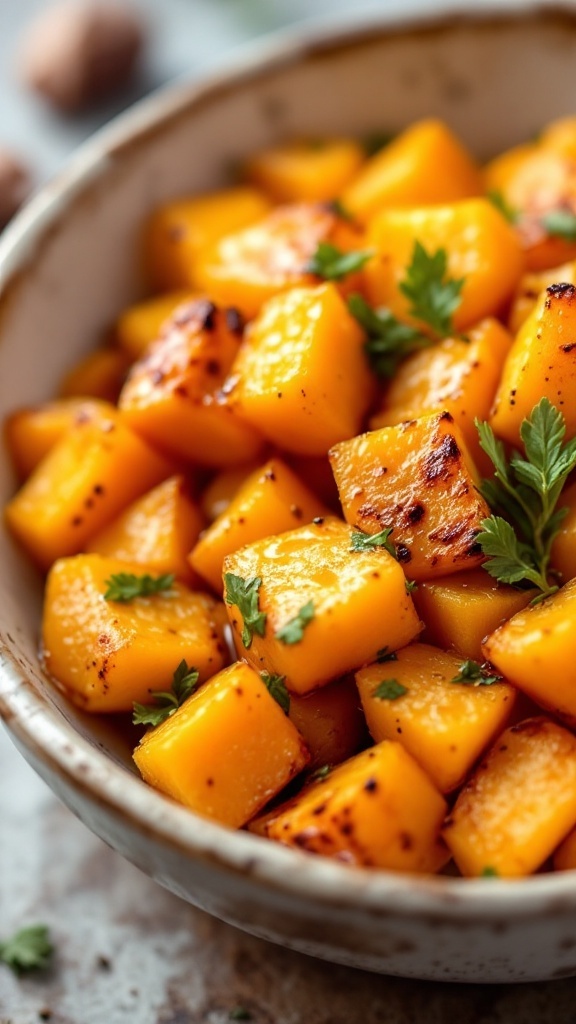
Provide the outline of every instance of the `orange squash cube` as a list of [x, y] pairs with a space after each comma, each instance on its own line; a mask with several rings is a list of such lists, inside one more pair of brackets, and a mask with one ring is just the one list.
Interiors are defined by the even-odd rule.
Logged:
[[259, 674], [243, 662], [237, 662], [213, 677], [191, 696], [176, 712], [157, 727], [147, 732], [134, 752], [134, 759], [145, 781], [202, 816], [239, 829], [305, 767], [309, 759], [306, 747], [294, 726], [271, 695]]
[[131, 712], [134, 702], [151, 703], [151, 692], [169, 690], [174, 672], [182, 660], [199, 671], [201, 680], [205, 680], [225, 664], [226, 650], [223, 639], [221, 605], [209, 596], [191, 591], [181, 583], [174, 582], [169, 590], [147, 597], [138, 597], [127, 603], [105, 599], [109, 578], [120, 573], [142, 574], [142, 566], [91, 554], [57, 560], [47, 579], [42, 632], [43, 661], [47, 672], [77, 705], [89, 712]]
[[231, 408], [221, 390], [239, 347], [243, 325], [236, 311], [217, 308], [207, 300], [198, 300], [179, 308], [167, 325], [162, 338], [155, 342], [134, 365], [121, 394], [119, 404], [127, 423], [148, 441], [173, 456], [199, 465], [224, 466], [251, 459], [261, 451], [262, 441], [257, 431]]
[[7, 417], [4, 426], [6, 442], [13, 463], [20, 481], [26, 479], [53, 447], [76, 422], [86, 422], [90, 419], [107, 414], [114, 408], [111, 404], [97, 399], [69, 398], [52, 401], [36, 407], [19, 409]]
[[118, 349], [110, 348], [102, 348], [91, 353], [83, 359], [67, 373], [60, 386], [60, 398], [93, 398], [112, 403], [116, 403], [128, 371], [130, 362], [125, 353]]
[[530, 271], [522, 275], [512, 302], [508, 318], [508, 329], [513, 335], [517, 334], [535, 308], [542, 292], [550, 285], [561, 283], [576, 284], [576, 260], [542, 271]]
[[311, 141], [294, 141], [278, 145], [256, 153], [244, 165], [244, 174], [250, 182], [260, 188], [274, 200], [279, 203], [326, 201], [336, 198], [358, 172], [365, 159], [362, 147], [355, 140], [344, 138], [331, 138]]
[[353, 675], [342, 678], [304, 696], [291, 694], [289, 716], [303, 738], [311, 754], [309, 769], [326, 768], [340, 763], [355, 754], [367, 741], [366, 725]]
[[562, 492], [559, 502], [559, 508], [567, 508], [568, 512], [561, 524], [552, 546], [551, 555], [551, 565], [560, 575], [561, 581], [566, 582], [576, 577], [576, 482], [568, 487]]
[[[463, 662], [460, 656], [425, 644], [414, 643], [397, 652], [393, 659], [370, 665], [356, 673], [356, 680], [369, 730], [375, 741], [398, 740], [420, 765], [441, 792], [450, 792], [460, 785], [484, 749], [504, 727], [513, 709], [516, 693], [513, 687], [502, 682], [489, 685], [473, 685], [453, 681], [460, 673]], [[386, 690], [385, 682], [398, 684]]]
[[201, 297], [195, 291], [182, 289], [151, 298], [127, 308], [117, 320], [114, 331], [117, 343], [132, 362], [141, 358], [150, 344], [160, 337], [165, 322], [170, 319], [179, 307]]
[[216, 474], [202, 492], [200, 503], [205, 520], [209, 523], [213, 522], [217, 517], [224, 513], [242, 484], [258, 467], [257, 463], [251, 462], [221, 470]]
[[484, 558], [475, 537], [480, 532], [482, 520], [489, 515], [488, 506], [476, 490], [476, 473], [461, 432], [449, 412], [437, 413], [361, 435], [336, 446], [329, 452], [346, 520], [366, 533], [375, 534], [390, 527], [397, 554], [410, 578], [420, 581], [478, 565]]
[[417, 873], [433, 873], [440, 869], [448, 858], [438, 835], [446, 809], [445, 802], [425, 773], [400, 744], [384, 741], [332, 770], [326, 777], [304, 789], [299, 795], [250, 824], [251, 831], [308, 853], [332, 857], [350, 865]]
[[489, 871], [505, 877], [522, 877], [537, 870], [576, 824], [576, 737], [557, 724], [543, 717], [527, 720], [505, 731], [496, 742], [485, 760], [460, 794], [444, 829], [443, 835], [461, 872], [467, 876], [479, 876]]
[[239, 652], [257, 668], [285, 676], [288, 688], [296, 694], [305, 694], [372, 660], [376, 652], [384, 647], [394, 650], [405, 645], [420, 632], [420, 623], [405, 587], [405, 578], [399, 563], [382, 548], [360, 551], [352, 550], [352, 529], [338, 519], [327, 518], [322, 521], [248, 545], [224, 559], [224, 571], [247, 581], [258, 580], [258, 609], [265, 616], [246, 643], [246, 617], [235, 602], [226, 606]]

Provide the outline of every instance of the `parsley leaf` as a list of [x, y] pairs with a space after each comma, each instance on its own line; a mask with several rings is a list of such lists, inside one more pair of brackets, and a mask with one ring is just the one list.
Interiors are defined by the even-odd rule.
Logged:
[[303, 638], [305, 628], [314, 618], [314, 605], [312, 599], [302, 606], [297, 615], [290, 620], [274, 634], [275, 638], [288, 645], [294, 644], [300, 642]]
[[23, 928], [5, 942], [0, 943], [0, 960], [17, 973], [46, 968], [53, 951], [53, 946], [50, 939], [48, 928], [44, 925], [35, 925]]
[[147, 597], [163, 591], [169, 591], [174, 582], [174, 574], [165, 574], [154, 577], [148, 574], [138, 576], [128, 573], [113, 574], [105, 582], [107, 589], [104, 594], [105, 600], [126, 603], [131, 601], [138, 597]]
[[488, 199], [499, 211], [509, 223], [514, 224], [519, 220], [519, 212], [510, 205], [502, 192], [495, 190], [489, 190], [487, 194]]
[[173, 674], [172, 687], [170, 691], [153, 691], [151, 695], [155, 700], [155, 705], [143, 705], [135, 702], [133, 706], [133, 724], [157, 726], [171, 716], [197, 688], [199, 679], [199, 672], [194, 668], [188, 668], [186, 661], [182, 660]]
[[250, 647], [254, 633], [262, 637], [264, 636], [267, 614], [259, 611], [259, 591], [262, 581], [260, 577], [255, 577], [245, 580], [239, 576], [229, 572], [224, 574], [225, 590], [224, 601], [229, 605], [236, 605], [243, 619], [242, 642], [246, 650]]
[[398, 320], [389, 310], [384, 308], [376, 310], [369, 305], [361, 295], [355, 293], [348, 297], [348, 310], [364, 330], [367, 336], [365, 350], [372, 369], [378, 376], [388, 378], [393, 377], [400, 362], [414, 351], [430, 346], [434, 342], [417, 329]]
[[446, 250], [440, 248], [433, 253], [428, 253], [420, 242], [416, 239], [411, 262], [407, 268], [405, 279], [399, 284], [400, 291], [412, 302], [409, 311], [411, 315], [427, 324], [438, 338], [446, 338], [454, 333], [452, 317], [462, 300], [461, 293], [465, 278], [457, 279], [448, 277], [448, 259]]
[[306, 269], [310, 273], [329, 281], [341, 280], [350, 273], [360, 270], [373, 255], [373, 250], [363, 250], [343, 252], [333, 245], [326, 242], [320, 242]]
[[405, 579], [405, 589], [407, 595], [411, 595], [414, 591], [418, 589], [418, 584], [415, 580]]
[[396, 559], [396, 548], [389, 538], [394, 528], [387, 528], [376, 534], [372, 535], [368, 535], [356, 530], [352, 533], [351, 542], [351, 550], [363, 552], [379, 548], [383, 548]]
[[476, 422], [481, 446], [494, 464], [494, 479], [481, 482], [480, 491], [495, 513], [483, 521], [477, 540], [488, 559], [483, 566], [489, 574], [501, 582], [535, 586], [542, 592], [532, 603], [538, 602], [559, 588], [548, 580], [551, 547], [567, 510], [556, 506], [569, 473], [576, 467], [576, 437], [564, 444], [566, 427], [562, 413], [546, 398], [542, 398], [522, 424], [520, 431], [526, 457], [515, 451], [508, 460], [502, 442], [497, 440], [488, 424]]
[[285, 685], [285, 676], [273, 674], [271, 675], [266, 671], [262, 671], [260, 675], [271, 696], [275, 699], [286, 715], [288, 715], [290, 708], [290, 697], [287, 689]]
[[491, 866], [485, 866], [482, 871], [480, 877], [488, 878], [491, 877], [499, 877], [499, 873], [495, 867]]
[[495, 673], [491, 674], [491, 667], [488, 663], [480, 664], [470, 658], [461, 663], [459, 671], [449, 682], [460, 684], [476, 686], [488, 686], [502, 681], [503, 677]]
[[317, 769], [310, 775], [309, 780], [310, 782], [315, 781], [321, 781], [328, 777], [331, 773], [332, 769], [331, 765], [325, 764]]
[[374, 691], [372, 695], [375, 699], [393, 701], [398, 699], [408, 692], [408, 688], [403, 685], [396, 678], [391, 678], [380, 682]]
[[564, 209], [558, 209], [550, 211], [542, 216], [541, 223], [545, 230], [551, 235], [561, 238], [566, 241], [572, 243], [576, 242], [576, 213], [570, 210]]

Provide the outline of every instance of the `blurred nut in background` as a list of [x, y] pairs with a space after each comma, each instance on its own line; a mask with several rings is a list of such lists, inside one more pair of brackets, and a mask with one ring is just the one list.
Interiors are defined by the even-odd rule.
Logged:
[[143, 46], [144, 38], [143, 26], [139, 17], [131, 7], [118, 3], [94, 0], [65, 0], [44, 12], [32, 22], [24, 37], [20, 55], [20, 76], [24, 83], [39, 93], [57, 109], [69, 113], [80, 111], [110, 96], [127, 85], [134, 74]]
[[30, 177], [27, 169], [15, 157], [5, 150], [0, 149], [0, 229], [2, 229], [23, 202], [30, 188]]

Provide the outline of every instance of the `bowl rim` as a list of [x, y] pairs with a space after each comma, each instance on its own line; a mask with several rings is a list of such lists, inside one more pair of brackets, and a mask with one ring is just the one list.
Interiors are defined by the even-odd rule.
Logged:
[[[461, 919], [481, 921], [511, 913], [517, 918], [534, 916], [553, 907], [566, 913], [576, 909], [576, 890], [573, 872], [559, 872], [520, 879], [429, 877], [351, 867], [320, 857], [313, 857], [242, 831], [234, 831], [203, 818], [156, 791], [118, 765], [109, 756], [81, 736], [43, 693], [37, 690], [4, 639], [0, 637], [0, 714], [18, 746], [25, 747], [35, 762], [116, 817], [129, 822], [132, 828], [195, 860], [201, 860], [227, 872], [247, 876], [266, 888], [328, 906], [352, 909], [377, 916], [426, 914], [444, 922]], [[568, 3], [508, 0], [477, 6], [460, 1], [433, 12], [347, 14], [335, 19], [317, 19], [303, 27], [284, 29], [236, 48], [232, 57], [226, 55], [226, 67], [162, 88], [120, 115], [85, 142], [56, 177], [37, 192], [0, 237], [0, 312], [44, 239], [50, 235], [65, 210], [92, 184], [105, 175], [113, 160], [181, 118], [204, 100], [277, 70], [329, 51], [357, 47], [376, 34], [382, 35], [441, 30], [455, 25], [553, 16], [566, 19], [576, 27], [576, 5]]]

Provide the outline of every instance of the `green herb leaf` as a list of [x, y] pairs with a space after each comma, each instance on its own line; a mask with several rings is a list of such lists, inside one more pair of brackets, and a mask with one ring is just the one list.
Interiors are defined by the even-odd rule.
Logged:
[[519, 212], [512, 207], [508, 202], [502, 192], [495, 190], [488, 190], [487, 197], [489, 200], [499, 211], [506, 219], [509, 223], [514, 224], [519, 220]]
[[20, 930], [11, 938], [4, 942], [0, 943], [0, 960], [16, 973], [24, 972], [46, 968], [54, 949], [46, 925], [35, 925], [26, 927]]
[[331, 774], [332, 768], [329, 764], [325, 764], [314, 771], [309, 777], [309, 781], [320, 781], [326, 778]]
[[549, 234], [560, 238], [568, 242], [572, 243], [576, 242], [576, 213], [566, 209], [558, 209], [550, 211], [542, 216], [541, 223], [544, 228]]
[[138, 576], [127, 573], [112, 574], [105, 582], [107, 589], [104, 594], [105, 600], [126, 603], [131, 601], [138, 597], [147, 597], [164, 591], [168, 591], [172, 588], [174, 581], [174, 574], [165, 574], [154, 577], [148, 574]]
[[173, 674], [172, 686], [170, 691], [152, 691], [151, 695], [156, 702], [152, 705], [145, 705], [135, 702], [133, 706], [133, 724], [157, 726], [171, 716], [197, 688], [199, 679], [199, 672], [194, 668], [188, 668], [186, 661], [182, 660]]
[[502, 676], [491, 672], [491, 667], [488, 663], [480, 664], [470, 658], [461, 663], [459, 671], [450, 681], [453, 683], [476, 686], [488, 686], [502, 681]]
[[368, 338], [364, 347], [372, 369], [380, 377], [389, 378], [393, 377], [400, 362], [413, 352], [430, 346], [434, 342], [412, 326], [402, 323], [387, 309], [373, 309], [360, 294], [352, 294], [348, 299], [348, 310], [363, 329]]
[[314, 255], [306, 268], [308, 272], [329, 281], [341, 280], [349, 274], [361, 269], [374, 254], [373, 250], [364, 250], [343, 252], [333, 245], [326, 242], [320, 242]]
[[495, 867], [491, 866], [487, 866], [483, 868], [480, 878], [481, 877], [487, 878], [492, 877], [499, 877], [499, 873]]
[[297, 615], [290, 620], [275, 633], [275, 638], [288, 645], [294, 644], [300, 642], [303, 638], [305, 628], [314, 618], [315, 613], [313, 601], [311, 600], [301, 607]]
[[398, 660], [396, 652], [388, 652], [388, 646], [378, 650], [375, 661], [378, 663], [384, 663]]
[[260, 673], [262, 679], [270, 694], [280, 706], [287, 716], [290, 709], [290, 697], [287, 689], [285, 685], [285, 676], [280, 675], [270, 674], [265, 670]]
[[254, 633], [262, 637], [264, 636], [267, 614], [259, 611], [259, 591], [262, 581], [260, 577], [255, 577], [245, 580], [239, 576], [229, 572], [224, 574], [225, 590], [224, 600], [229, 605], [236, 605], [243, 619], [242, 643], [246, 649], [250, 647]]
[[405, 586], [406, 594], [409, 595], [413, 593], [414, 591], [418, 589], [418, 585], [416, 581], [407, 579], [405, 581]]
[[372, 695], [375, 699], [394, 701], [406, 694], [409, 690], [395, 678], [391, 678], [380, 682], [374, 691]]
[[396, 559], [396, 548], [389, 538], [394, 528], [387, 528], [376, 534], [370, 536], [359, 531], [353, 531], [351, 539], [351, 550], [364, 552], [379, 548], [383, 548]]
[[462, 300], [461, 292], [464, 284], [464, 278], [456, 279], [448, 277], [448, 260], [446, 250], [441, 249], [429, 254], [417, 239], [414, 245], [412, 259], [406, 271], [406, 276], [399, 286], [401, 292], [411, 301], [410, 314], [430, 327], [438, 338], [450, 337], [454, 332], [452, 317]]

